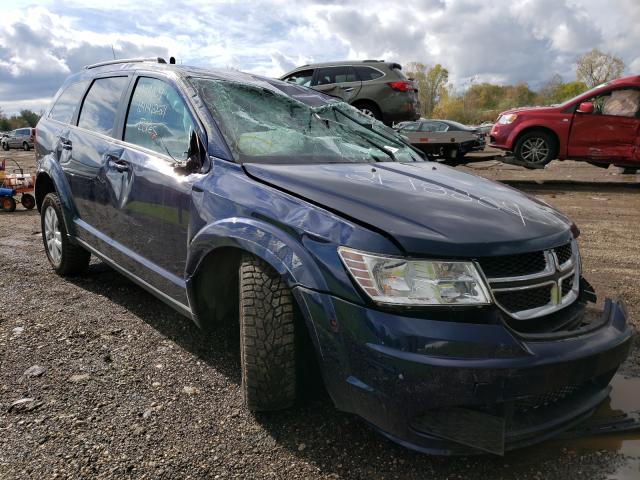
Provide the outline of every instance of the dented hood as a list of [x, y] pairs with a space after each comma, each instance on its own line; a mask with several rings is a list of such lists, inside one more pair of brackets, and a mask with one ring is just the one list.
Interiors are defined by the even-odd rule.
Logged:
[[256, 179], [328, 209], [341, 216], [391, 237], [406, 253], [423, 256], [476, 257], [509, 254], [548, 248], [568, 241], [572, 236], [572, 222], [551, 207], [510, 187], [431, 162], [422, 162], [407, 164], [389, 162], [372, 164], [293, 165], [243, 164], [246, 172]]

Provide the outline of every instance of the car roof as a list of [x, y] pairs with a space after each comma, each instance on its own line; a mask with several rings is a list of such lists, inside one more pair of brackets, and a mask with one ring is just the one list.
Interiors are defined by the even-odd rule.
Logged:
[[359, 66], [367, 66], [376, 67], [385, 66], [392, 69], [394, 68], [399, 69], [403, 68], [400, 64], [393, 62], [388, 62], [384, 60], [343, 60], [339, 61], [335, 61], [306, 64], [295, 68], [284, 74], [281, 78], [295, 72], [308, 69], [325, 67], [350, 65]]
[[80, 71], [67, 78], [65, 84], [84, 79], [89, 79], [106, 74], [121, 74], [136, 71], [167, 73], [171, 76], [182, 77], [203, 77], [242, 83], [269, 89], [276, 89], [276, 83], [280, 86], [279, 90], [283, 92], [283, 88], [291, 88], [291, 84], [280, 80], [249, 73], [242, 72], [237, 70], [212, 68], [203, 68], [185, 65], [170, 64], [150, 59], [124, 59], [120, 61], [112, 61], [86, 66]]
[[608, 82], [604, 85], [610, 86], [631, 85], [636, 86], [640, 86], [640, 75], [631, 75], [633, 76], [628, 76], [615, 79]]

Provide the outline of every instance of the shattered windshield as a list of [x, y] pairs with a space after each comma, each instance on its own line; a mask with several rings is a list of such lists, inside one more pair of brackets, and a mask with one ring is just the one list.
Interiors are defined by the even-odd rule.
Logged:
[[237, 161], [257, 163], [367, 163], [381, 161], [397, 161], [405, 162], [422, 161], [421, 156], [407, 144], [391, 129], [363, 115], [357, 110], [346, 103], [330, 101], [322, 106], [311, 106], [276, 89], [226, 80], [207, 78], [192, 78], [193, 82], [203, 100], [216, 120]]

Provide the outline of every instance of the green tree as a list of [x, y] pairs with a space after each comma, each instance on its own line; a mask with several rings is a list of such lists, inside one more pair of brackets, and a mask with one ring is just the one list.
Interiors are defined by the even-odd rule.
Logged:
[[26, 122], [29, 127], [35, 127], [39, 121], [40, 115], [28, 109], [24, 109], [20, 111], [20, 117]]
[[429, 67], [422, 63], [414, 62], [407, 66], [407, 75], [416, 82], [418, 89], [418, 94], [421, 105], [421, 114], [428, 118], [432, 116], [435, 107], [442, 96], [445, 92], [449, 76], [448, 70], [439, 64]]
[[625, 68], [625, 64], [621, 58], [609, 53], [605, 53], [595, 48], [577, 59], [577, 65], [576, 74], [577, 80], [585, 83], [588, 88], [592, 88], [602, 83], [612, 80], [621, 76]]
[[439, 102], [433, 109], [433, 118], [446, 119], [458, 121], [462, 123], [468, 123], [469, 120], [466, 113], [465, 103], [462, 96], [453, 94], [453, 92], [449, 90], [444, 90]]

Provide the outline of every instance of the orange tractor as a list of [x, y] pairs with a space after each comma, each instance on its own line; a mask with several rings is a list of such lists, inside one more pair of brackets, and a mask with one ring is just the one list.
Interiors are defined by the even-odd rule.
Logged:
[[11, 159], [16, 164], [18, 168], [14, 169], [12, 173], [7, 173], [6, 166], [6, 159], [0, 160], [0, 209], [6, 212], [11, 212], [15, 211], [17, 203], [21, 203], [24, 208], [29, 210], [34, 208], [36, 204], [34, 194], [34, 178], [29, 174], [25, 174], [23, 170], [15, 160]]

